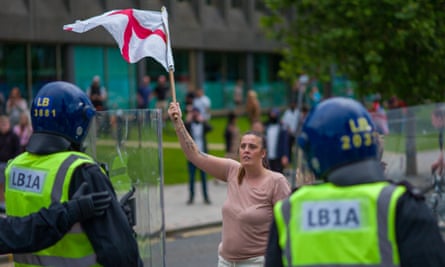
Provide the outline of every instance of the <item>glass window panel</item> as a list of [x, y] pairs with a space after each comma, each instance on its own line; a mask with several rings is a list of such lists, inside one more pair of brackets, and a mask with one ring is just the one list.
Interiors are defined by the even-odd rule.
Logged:
[[242, 6], [242, 0], [231, 0], [231, 6], [234, 8], [241, 8]]
[[86, 90], [90, 85], [94, 76], [99, 75], [102, 79], [102, 83], [104, 76], [104, 52], [102, 47], [90, 46], [76, 46], [74, 49], [74, 56], [75, 82], [82, 90]]
[[223, 58], [221, 53], [211, 52], [205, 52], [204, 56], [205, 64], [204, 62], [205, 80], [208, 81], [218, 81], [222, 79], [223, 67]]
[[32, 97], [36, 94], [39, 89], [45, 84], [49, 82], [57, 80], [56, 55], [56, 46], [50, 45], [33, 45], [31, 48], [31, 56], [32, 78]]
[[227, 64], [226, 75], [227, 73], [226, 79], [229, 81], [235, 81], [239, 79], [244, 79], [244, 69], [245, 67], [244, 54], [240, 53], [227, 53], [226, 56]]
[[0, 93], [3, 94], [4, 99], [8, 99], [7, 98], [12, 87], [17, 86], [21, 89], [22, 96], [26, 97], [26, 46], [17, 44], [0, 44]]
[[133, 69], [136, 65], [127, 63], [123, 58], [118, 48], [107, 48], [107, 58], [108, 62], [107, 67], [107, 79], [106, 84], [102, 84], [107, 87], [106, 88], [108, 95], [107, 105], [109, 109], [127, 109], [133, 106], [133, 103], [136, 101], [134, 91], [136, 86], [134, 83], [134, 79], [130, 77], [130, 72], [134, 73]]

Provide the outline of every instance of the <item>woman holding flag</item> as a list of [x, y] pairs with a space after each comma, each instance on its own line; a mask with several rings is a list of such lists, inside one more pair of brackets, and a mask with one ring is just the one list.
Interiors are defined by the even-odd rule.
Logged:
[[273, 205], [290, 194], [290, 187], [285, 177], [280, 173], [269, 170], [267, 164], [265, 140], [262, 134], [257, 132], [248, 132], [242, 136], [239, 148], [240, 162], [228, 158], [212, 156], [199, 151], [198, 147], [187, 131], [181, 118], [181, 110], [178, 102], [172, 102], [169, 107], [168, 113], [172, 121], [182, 149], [187, 159], [200, 169], [220, 180], [227, 182], [227, 197], [222, 208], [222, 218], [223, 222], [222, 239], [218, 251], [218, 267], [237, 265], [241, 267], [263, 266], [269, 230], [273, 214]]

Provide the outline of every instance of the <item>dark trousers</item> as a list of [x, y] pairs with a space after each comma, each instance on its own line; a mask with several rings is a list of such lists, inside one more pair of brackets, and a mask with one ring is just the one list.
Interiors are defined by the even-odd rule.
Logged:
[[278, 172], [283, 173], [283, 165], [281, 163], [281, 159], [270, 159], [268, 160], [269, 162], [269, 166], [270, 170]]
[[291, 163], [293, 159], [295, 149], [294, 146], [296, 138], [295, 137], [293, 134], [289, 134], [289, 145], [288, 150], [289, 148], [288, 152], [289, 156], [289, 163]]
[[189, 178], [189, 199], [192, 200], [194, 199], [195, 188], [194, 183], [195, 185], [195, 174], [197, 169], [199, 170], [201, 179], [202, 193], [204, 200], [208, 200], [207, 185], [206, 173], [203, 171], [199, 169], [193, 164], [191, 162], [187, 162], [188, 166]]

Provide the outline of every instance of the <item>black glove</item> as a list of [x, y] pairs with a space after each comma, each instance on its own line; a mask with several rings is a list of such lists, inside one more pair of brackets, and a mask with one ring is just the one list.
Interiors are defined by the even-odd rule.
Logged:
[[130, 225], [130, 226], [134, 226], [136, 225], [135, 202], [134, 194], [135, 192], [135, 188], [136, 187], [132, 186], [131, 190], [124, 195], [120, 200], [120, 204], [125, 214]]
[[83, 221], [91, 218], [95, 216], [100, 216], [104, 214], [106, 210], [111, 204], [112, 199], [111, 194], [107, 191], [98, 192], [86, 194], [88, 184], [85, 181], [76, 191], [69, 202], [67, 202], [68, 209], [71, 217], [76, 221]]

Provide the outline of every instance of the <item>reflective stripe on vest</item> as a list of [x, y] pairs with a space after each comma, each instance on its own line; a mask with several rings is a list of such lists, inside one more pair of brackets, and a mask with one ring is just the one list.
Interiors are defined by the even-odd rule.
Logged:
[[[44, 189], [39, 193], [21, 191], [11, 185], [11, 190], [6, 194], [9, 194], [12, 208], [7, 213], [17, 216], [24, 216], [41, 208], [42, 204], [48, 206], [52, 202], [61, 202], [68, 201], [68, 193], [72, 175], [75, 169], [79, 166], [86, 163], [94, 163], [93, 159], [83, 153], [73, 152], [62, 152], [49, 156], [38, 156], [27, 153], [20, 155], [9, 164], [6, 172], [8, 180], [13, 179], [10, 175], [14, 168], [21, 170], [28, 170], [31, 175], [33, 170], [46, 175], [42, 182], [46, 182], [46, 187], [52, 186], [50, 191]], [[83, 231], [79, 223], [76, 223], [64, 237], [59, 242], [48, 248], [34, 253], [14, 254], [15, 266], [96, 266], [96, 256], [87, 236]], [[18, 204], [12, 204], [21, 196], [30, 196], [31, 198]]]
[[[388, 267], [399, 266], [398, 264], [394, 264], [394, 260], [398, 263], [398, 258], [397, 247], [393, 247], [392, 242], [388, 239], [395, 236], [388, 232], [390, 228], [394, 233], [394, 221], [389, 218], [391, 212], [395, 212], [395, 206], [398, 198], [404, 190], [398, 190], [397, 194], [394, 193], [398, 187], [384, 182], [385, 186], [380, 191], [377, 198], [377, 220], [378, 252], [380, 255], [380, 263], [376, 264], [365, 263], [361, 264], [357, 263], [355, 264], [348, 263], [342, 264], [337, 263], [331, 264], [325, 262], [321, 264], [314, 263], [308, 264], [297, 264], [293, 258], [292, 253], [292, 235], [288, 227], [297, 227], [291, 221], [292, 198], [278, 202], [274, 209], [274, 213], [278, 230], [279, 244], [282, 250], [284, 266], [321, 267], [357, 267], [361, 266], [372, 267]], [[330, 247], [316, 248], [314, 246], [313, 250], [323, 250], [328, 251]], [[324, 191], [315, 189], [319, 194], [323, 194]], [[320, 240], [320, 244], [324, 241]], [[393, 254], [395, 250], [396, 255]]]
[[40, 266], [93, 266], [96, 262], [96, 255], [90, 255], [80, 258], [67, 258], [55, 256], [36, 255], [30, 254], [14, 254], [14, 260], [16, 264], [15, 266], [21, 266], [19, 264], [23, 264], [23, 266], [31, 265]]

